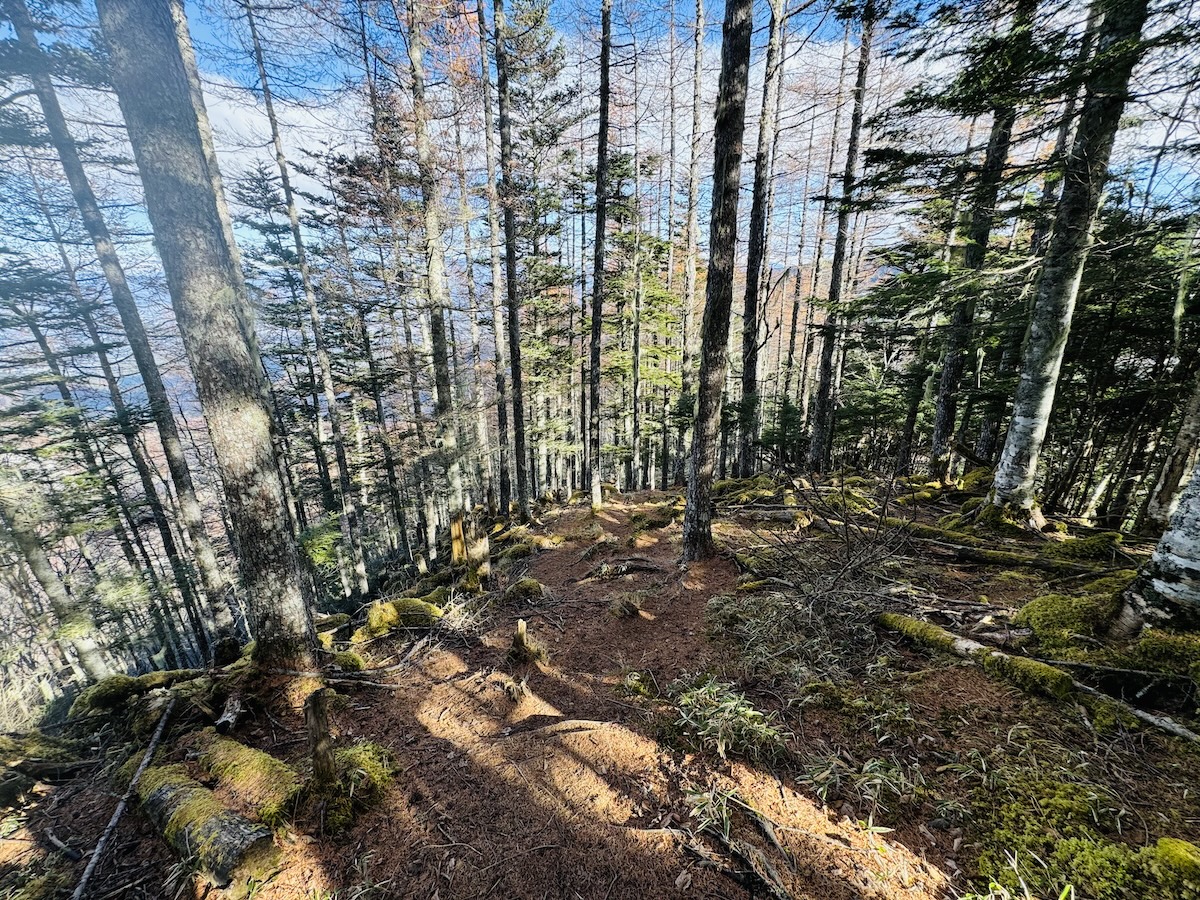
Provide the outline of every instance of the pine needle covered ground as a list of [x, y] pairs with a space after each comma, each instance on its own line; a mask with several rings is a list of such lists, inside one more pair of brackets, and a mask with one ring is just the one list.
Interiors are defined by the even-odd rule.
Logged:
[[[312, 678], [266, 673], [232, 675], [251, 700], [243, 722], [224, 738], [200, 729], [219, 709], [221, 675], [196, 688], [154, 764], [206, 788], [204, 799], [274, 829], [279, 869], [240, 891], [260, 898], [699, 897], [941, 898], [967, 895], [1056, 897], [1070, 885], [1080, 898], [1197, 897], [1198, 746], [1128, 715], [1130, 705], [1194, 729], [1200, 640], [1159, 631], [1121, 645], [1104, 638], [1114, 599], [1146, 549], [1087, 531], [1036, 536], [970, 515], [981, 487], [906, 486], [850, 478], [817, 485], [761, 479], [719, 485], [716, 534], [726, 552], [716, 560], [679, 569], [680, 501], [668, 493], [618, 497], [594, 515], [585, 504], [546, 509], [535, 525], [493, 545], [497, 574], [481, 595], [441, 577], [403, 592], [440, 612], [413, 619], [337, 621], [326, 640], [332, 733], [342, 793], [312, 790], [302, 703]], [[88, 765], [28, 788], [24, 805], [8, 813], [0, 846], [0, 897], [65, 897], [86, 863], [67, 859], [45, 836], [85, 852], [95, 844], [122, 789], [118, 770], [145, 750], [146, 729], [124, 730], [164, 686], [138, 684], [121, 707], [107, 696], [84, 743], [3, 744], [7, 764], [42, 758]], [[121, 823], [89, 889], [92, 897], [201, 896], [204, 883], [143, 815], [131, 812]], [[1047, 682], [955, 653], [943, 635], [969, 638], [1014, 659], [1053, 665]], [[512, 654], [518, 620], [541, 653]]]

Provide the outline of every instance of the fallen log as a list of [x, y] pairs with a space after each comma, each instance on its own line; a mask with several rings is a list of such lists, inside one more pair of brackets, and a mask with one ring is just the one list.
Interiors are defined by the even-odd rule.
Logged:
[[237, 801], [252, 810], [261, 821], [272, 826], [279, 826], [287, 818], [302, 787], [302, 780], [293, 768], [272, 755], [206, 729], [194, 737], [195, 746], [200, 752], [199, 763], [225, 786]]
[[189, 777], [180, 764], [148, 768], [138, 784], [137, 791], [144, 812], [160, 831], [169, 845], [211, 879], [216, 886], [225, 887], [236, 881], [240, 887], [252, 879], [261, 881], [273, 870], [278, 857], [271, 828], [251, 821], [225, 808], [210, 791]]
[[1150, 713], [1073, 679], [1069, 674], [1047, 663], [1021, 656], [1011, 655], [968, 638], [956, 635], [930, 623], [893, 613], [882, 613], [877, 620], [881, 626], [897, 632], [918, 643], [959, 656], [978, 665], [988, 672], [1030, 692], [1046, 694], [1057, 699], [1068, 699], [1076, 693], [1082, 693], [1111, 703], [1131, 716], [1177, 737], [1200, 743], [1200, 735], [1167, 717]]

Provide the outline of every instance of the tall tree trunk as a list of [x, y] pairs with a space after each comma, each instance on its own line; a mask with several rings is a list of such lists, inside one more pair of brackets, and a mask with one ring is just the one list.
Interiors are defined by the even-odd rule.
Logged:
[[354, 499], [349, 463], [330, 359], [300, 223], [299, 214], [274, 105], [274, 100], [266, 68], [252, 0], [241, 0], [251, 36], [252, 51], [271, 133], [274, 153], [287, 213], [296, 261], [314, 340], [315, 353], [328, 415], [337, 468], [341, 506], [339, 524], [346, 550], [349, 554], [354, 576], [352, 597], [359, 600], [370, 592], [363, 549], [358, 507]]
[[685, 231], [684, 295], [682, 300], [681, 371], [680, 401], [677, 408], [681, 413], [677, 427], [675, 456], [677, 468], [671, 481], [676, 484], [682, 484], [689, 455], [686, 443], [689, 429], [688, 418], [694, 418], [695, 402], [693, 381], [692, 324], [695, 308], [698, 256], [698, 215], [700, 180], [701, 120], [704, 19], [704, 0], [696, 0], [696, 7], [693, 40], [692, 105]]
[[758, 372], [760, 308], [763, 269], [766, 263], [768, 206], [771, 180], [771, 150], [778, 131], [777, 115], [782, 75], [781, 44], [784, 21], [782, 0], [768, 0], [771, 14], [754, 172], [753, 192], [750, 219], [743, 310], [740, 434], [736, 471], [739, 477], [751, 477], [755, 464], [755, 451], [760, 415]]
[[[975, 312], [975, 293], [978, 285], [967, 283], [968, 295], [955, 306], [948, 335], [936, 401], [929, 475], [934, 480], [945, 480], [951, 461], [951, 444], [956, 422], [959, 387], [962, 380]], [[978, 274], [984, 267], [988, 242], [995, 218], [997, 201], [1008, 157], [1017, 111], [1013, 105], [993, 108], [993, 120], [984, 159], [973, 193], [964, 252], [964, 270]], [[1027, 44], [1037, 0], [1021, 0], [1017, 7], [1008, 40]]]
[[435, 385], [435, 406], [438, 433], [447, 471], [451, 525], [451, 563], [457, 566], [466, 565], [466, 539], [464, 530], [465, 498], [462, 481], [461, 460], [458, 445], [445, 318], [450, 302], [446, 278], [440, 207], [440, 198], [434, 153], [429, 134], [430, 117], [425, 98], [425, 35], [427, 10], [422, 3], [409, 0], [409, 17], [408, 52], [412, 82], [413, 118], [419, 184], [422, 198], [426, 273], [426, 291], [429, 303], [429, 333]]
[[823, 472], [829, 466], [834, 427], [835, 392], [834, 387], [834, 361], [839, 329], [839, 308], [842, 298], [845, 264], [850, 233], [851, 203], [855, 185], [858, 152], [876, 12], [873, 0], [867, 0], [862, 12], [862, 27], [853, 104], [838, 214], [827, 301], [826, 319], [822, 326], [822, 350], [820, 358], [817, 391], [813, 413], [808, 465], [813, 472]]
[[600, 92], [599, 123], [597, 143], [594, 244], [590, 350], [589, 393], [589, 436], [591, 471], [590, 487], [592, 508], [600, 508], [603, 502], [602, 489], [600, 384], [601, 376], [601, 351], [606, 261], [605, 242], [606, 236], [609, 162], [608, 157], [612, 0], [601, 0]]
[[1162, 533], [1178, 504], [1181, 484], [1200, 450], [1200, 375], [1197, 375], [1190, 395], [1184, 407], [1179, 427], [1148, 499], [1144, 518], [1140, 531], [1144, 534]]
[[506, 333], [503, 329], [502, 295], [500, 249], [501, 244], [496, 171], [495, 166], [496, 155], [492, 100], [492, 88], [488, 59], [487, 23], [482, 0], [478, 0], [477, 11], [481, 56], [481, 81], [485, 137], [485, 151], [488, 181], [487, 196], [487, 212], [489, 232], [489, 257], [491, 273], [491, 301], [497, 407], [499, 507], [502, 516], [509, 515], [511, 500], [511, 478], [509, 470], [510, 439], [509, 434], [507, 372], [505, 351]]
[[1091, 69], [1077, 133], [1066, 165], [1052, 233], [1036, 291], [1010, 425], [994, 480], [993, 503], [1027, 512], [1034, 507], [1038, 461], [1048, 425], [1079, 286], [1095, 220], [1107, 178], [1109, 159], [1128, 93], [1130, 75], [1142, 51], [1141, 32], [1147, 13], [1147, 0], [1095, 0], [1105, 16], [1098, 35], [1097, 53], [1104, 63]]
[[87, 604], [71, 597], [47, 555], [37, 531], [36, 503], [30, 503], [29, 484], [7, 477], [0, 485], [0, 521], [48, 599], [59, 624], [59, 642], [71, 647], [88, 679], [97, 680], [113, 673], [97, 641], [98, 631]]
[[[232, 635], [231, 586], [218, 561], [207, 533], [188, 464], [164, 384], [137, 305], [98, 202], [90, 183], [48, 73], [50, 65], [39, 61], [30, 77], [42, 109], [47, 129], [68, 181], [83, 224], [93, 244], [146, 391], [148, 404], [158, 430], [169, 472], [175, 487], [180, 514], [188, 533], [194, 560], [205, 593], [214, 611], [219, 631], [226, 636]], [[23, 46], [38, 60], [43, 56], [37, 41], [33, 23], [24, 0], [4, 0], [4, 7]]]
[[501, 193], [505, 238], [506, 268], [506, 293], [508, 348], [512, 385], [514, 465], [516, 471], [518, 511], [521, 521], [528, 521], [531, 515], [525, 423], [520, 336], [520, 299], [517, 267], [516, 186], [513, 179], [514, 167], [508, 57], [507, 52], [507, 29], [503, 0], [494, 0], [495, 51], [499, 108], [501, 175]]
[[683, 531], [683, 557], [686, 562], [706, 558], [715, 551], [711, 531], [712, 507], [711, 490], [722, 420], [722, 397], [728, 364], [728, 341], [733, 298], [733, 283], [737, 241], [737, 219], [753, 14], [753, 0], [727, 0], [723, 27], [722, 60], [715, 121], [715, 140], [708, 278], [703, 322], [697, 405]]
[[261, 368], [246, 326], [247, 298], [216, 186], [219, 178], [205, 149], [206, 111], [197, 103], [169, 6], [147, 7], [136, 0], [101, 0], [97, 6], [110, 57], [111, 71], [145, 191], [148, 212], [224, 486], [258, 659], [306, 668], [312, 661], [313, 634], [311, 616], [272, 438], [272, 419], [263, 394]]

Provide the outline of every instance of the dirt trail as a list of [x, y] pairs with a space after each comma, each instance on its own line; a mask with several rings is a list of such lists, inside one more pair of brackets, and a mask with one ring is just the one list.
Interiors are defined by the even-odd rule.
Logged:
[[[256, 895], [264, 900], [395, 897], [432, 898], [737, 898], [768, 895], [759, 883], [741, 884], [724, 869], [749, 869], [716, 841], [697, 836], [687, 791], [733, 791], [774, 829], [737, 814], [731, 835], [773, 866], [790, 896], [815, 900], [883, 900], [948, 896], [946, 875], [907, 847], [827, 809], [762, 768], [682, 751], [655, 740], [662, 711], [618, 690], [625, 673], [637, 669], [663, 688], [680, 675], [720, 664], [722, 651], [704, 637], [704, 608], [711, 595], [732, 589], [738, 574], [730, 561], [719, 559], [679, 571], [679, 525], [638, 532], [630, 518], [672, 499], [669, 495], [647, 494], [616, 499], [593, 520], [589, 509], [573, 507], [552, 511], [533, 531], [566, 536], [564, 543], [521, 562], [501, 577], [509, 583], [528, 573], [548, 587], [554, 599], [524, 609], [499, 608], [494, 626], [478, 646], [436, 649], [393, 677], [391, 689], [363, 688], [342, 694], [331, 711], [338, 742], [368, 738], [391, 750], [399, 773], [382, 802], [365, 814], [348, 835], [315, 838], [295, 833], [282, 839], [287, 868]], [[118, 896], [163, 897], [162, 877], [170, 854], [137, 815], [127, 817], [116, 842], [119, 852], [95, 888], [97, 897], [121, 887], [131, 874], [144, 876]], [[298, 719], [280, 691], [278, 709], [246, 727], [240, 738], [297, 762], [304, 755]], [[518, 616], [550, 650], [547, 663], [513, 667], [504, 657]], [[609, 598], [618, 591], [644, 591], [643, 614], [618, 620], [608, 612]], [[590, 568], [636, 556], [644, 569], [621, 577], [580, 579]], [[607, 533], [601, 552], [587, 550], [596, 544], [596, 523]]]

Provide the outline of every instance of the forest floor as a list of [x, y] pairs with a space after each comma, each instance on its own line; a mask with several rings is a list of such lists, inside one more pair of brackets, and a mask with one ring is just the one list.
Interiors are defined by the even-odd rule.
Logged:
[[[815, 515], [796, 513], [795, 499], [762, 482], [726, 487], [714, 533], [724, 552], [713, 560], [680, 568], [679, 498], [658, 492], [616, 496], [595, 514], [584, 504], [546, 509], [528, 531], [507, 535], [508, 543], [542, 537], [496, 572], [501, 586], [535, 578], [545, 590], [520, 599], [495, 597], [470, 637], [397, 632], [370, 642], [368, 665], [385, 670], [370, 683], [340, 684], [330, 713], [336, 744], [368, 739], [388, 749], [396, 774], [387, 790], [344, 834], [327, 834], [319, 811], [310, 810], [276, 832], [284, 868], [253, 892], [259, 898], [533, 898], [782, 897], [842, 900], [955, 897], [986, 890], [989, 877], [1042, 897], [1072, 876], [1080, 897], [1156, 896], [1139, 879], [1158, 838], [1200, 839], [1200, 757], [1196, 745], [1137, 724], [1103, 706], [1029, 693], [963, 659], [915, 644], [875, 624], [878, 611], [902, 611], [960, 632], [1030, 634], [1009, 621], [1020, 606], [1051, 590], [1068, 591], [1083, 573], [959, 558], [951, 535], [939, 540], [933, 522], [959, 508], [954, 495], [914, 495], [901, 515], [926, 525], [925, 537], [883, 524], [864, 504], [825, 494]], [[5, 819], [0, 842], [0, 897], [32, 896], [29, 874], [52, 870], [60, 887], [73, 887], [82, 869], [46, 844], [46, 831], [73, 848], [93, 847], [122, 790], [96, 766], [84, 777], [36, 790], [33, 803]], [[132, 810], [122, 820], [87, 895], [100, 898], [221, 896], [196, 879], [143, 817]], [[304, 769], [306, 747], [298, 681], [277, 675], [258, 684], [260, 701], [234, 736]], [[1142, 692], [1140, 703], [1186, 720], [1195, 714], [1194, 684], [1165, 674]], [[548, 651], [544, 661], [516, 664], [507, 655], [518, 618]], [[1048, 538], [1009, 534], [969, 544], [1039, 554]], [[1134, 564], [1146, 547], [1132, 546], [1094, 567], [1093, 576]], [[1060, 848], [1074, 840], [1095, 845], [1096, 858], [1063, 857]], [[166, 758], [195, 765], [182, 742]]]

